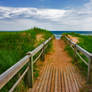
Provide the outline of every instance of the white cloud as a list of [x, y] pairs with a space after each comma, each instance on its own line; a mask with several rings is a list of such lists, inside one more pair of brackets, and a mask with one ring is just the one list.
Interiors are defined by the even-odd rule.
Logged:
[[30, 8], [21, 8], [5, 7], [0, 7], [0, 30], [16, 30], [20, 29], [18, 30], [26, 29], [36, 26], [48, 29], [49, 30], [92, 30], [92, 6], [91, 8], [92, 4], [92, 0], [88, 1], [90, 2], [83, 4], [85, 5], [80, 7], [82, 8], [76, 8], [67, 10], [57, 9], [46, 9]]
[[41, 9], [40, 11], [39, 9], [37, 13], [39, 17], [45, 19], [56, 20], [64, 16], [66, 12], [66, 10], [62, 10], [52, 9]]
[[10, 18], [15, 18], [15, 17], [19, 18], [17, 17], [22, 18], [31, 18], [44, 19], [51, 19], [52, 20], [57, 19], [61, 17], [65, 14], [66, 11], [65, 10], [51, 9], [44, 9], [30, 8], [18, 8], [4, 7], [0, 7], [0, 17], [1, 19]]

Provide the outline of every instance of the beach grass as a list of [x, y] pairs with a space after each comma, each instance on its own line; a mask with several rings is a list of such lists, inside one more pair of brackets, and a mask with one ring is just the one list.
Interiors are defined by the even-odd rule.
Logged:
[[[92, 40], [92, 36], [90, 35], [84, 35], [72, 32], [73, 33], [65, 33], [62, 35], [70, 35], [76, 37], [78, 37], [78, 41], [79, 40], [77, 44], [84, 49], [91, 53], [92, 53], [92, 42], [91, 44]], [[73, 61], [72, 62], [78, 66], [81, 71], [83, 75], [87, 76], [88, 67], [86, 66], [82, 60], [79, 60], [81, 59], [77, 56], [76, 55], [77, 61], [75, 61], [73, 57], [74, 57], [73, 54], [74, 56], [74, 52], [68, 44], [67, 44], [65, 48], [65, 49], [68, 53], [73, 59]], [[79, 54], [83, 57], [81, 58], [85, 58], [83, 59], [87, 61], [85, 62], [88, 62], [88, 58], [86, 56], [81, 53]]]
[[[35, 27], [36, 28], [34, 28], [27, 30], [16, 32], [0, 32], [0, 74], [2, 73], [16, 63], [22, 58], [25, 56], [28, 51], [32, 51], [34, 49], [44, 41], [46, 40], [53, 35], [50, 31], [43, 29]], [[4, 92], [8, 92], [8, 90], [19, 77], [23, 71], [23, 70], [22, 68], [21, 72], [16, 75], [2, 90]], [[41, 36], [42, 34], [43, 39], [41, 41], [41, 38], [38, 42], [37, 40], [38, 40], [36, 36], [40, 34]], [[48, 53], [51, 47], [52, 43], [50, 41], [47, 51]], [[36, 72], [35, 75], [35, 77], [38, 77], [39, 76], [38, 72], [40, 72], [34, 69], [34, 72]], [[20, 89], [19, 87], [17, 90]], [[24, 86], [22, 84], [20, 85]], [[34, 68], [36, 67], [35, 65]], [[22, 81], [23, 84], [24, 82]], [[18, 92], [20, 92], [19, 90]]]
[[92, 40], [92, 35], [83, 35], [78, 33], [72, 32], [70, 33], [65, 33], [63, 34], [70, 35], [71, 35], [75, 37], [78, 37], [79, 39], [78, 45], [80, 46], [89, 52], [92, 53], [92, 42], [91, 44]]

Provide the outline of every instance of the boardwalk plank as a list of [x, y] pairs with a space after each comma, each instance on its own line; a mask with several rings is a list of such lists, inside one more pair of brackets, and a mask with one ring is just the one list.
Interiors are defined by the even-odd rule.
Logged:
[[46, 65], [43, 71], [42, 70], [42, 75], [41, 75], [39, 80], [38, 83], [36, 83], [30, 92], [79, 92], [80, 88], [84, 85], [84, 82], [81, 82], [85, 80], [84, 79], [83, 80], [78, 70], [71, 62], [72, 58], [71, 60], [70, 57], [69, 58], [67, 54], [64, 50], [64, 42], [57, 41], [54, 43], [55, 53], [52, 53], [52, 56], [50, 53], [50, 57], [45, 61], [49, 63], [45, 63]]
[[[50, 77], [48, 79], [47, 89], [46, 92], [51, 92], [51, 88], [52, 84], [51, 85], [53, 74], [53, 70], [54, 68], [52, 64], [51, 74], [50, 72]], [[44, 90], [44, 92], [45, 92], [45, 91]]]
[[45, 70], [47, 70], [44, 76], [44, 78], [41, 83], [41, 85], [38, 92], [43, 92], [44, 89], [42, 88], [46, 85], [44, 85], [46, 81], [46, 79], [49, 73], [50, 69], [50, 65], [48, 65], [48, 69]]

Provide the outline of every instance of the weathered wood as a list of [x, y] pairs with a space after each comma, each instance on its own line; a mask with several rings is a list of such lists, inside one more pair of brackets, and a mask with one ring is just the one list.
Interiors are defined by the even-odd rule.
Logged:
[[[67, 75], [69, 78], [70, 82], [69, 83], [71, 84], [69, 84], [71, 87], [71, 91], [70, 92], [74, 91], [73, 92], [78, 92], [78, 91], [76, 88], [76, 82], [74, 82], [74, 79], [70, 70], [69, 66], [67, 66], [66, 70], [68, 75]], [[77, 91], [76, 91], [76, 90], [77, 90]]]
[[82, 58], [78, 52], [76, 52], [77, 56], [79, 56], [80, 59], [88, 66], [87, 60], [86, 62], [83, 58]]
[[64, 73], [61, 69], [61, 76], [62, 82], [61, 80], [62, 85], [61, 83], [62, 91], [63, 92], [65, 92], [65, 82], [64, 77]]
[[46, 92], [51, 92], [51, 87], [52, 85], [51, 86], [52, 79], [53, 75], [52, 77], [53, 73], [53, 68], [54, 70], [53, 64], [52, 67], [48, 80], [47, 88]]
[[28, 55], [26, 56], [14, 65], [7, 70], [3, 73], [0, 75], [0, 89], [11, 79], [12, 79], [17, 72], [26, 64], [27, 64], [27, 63], [29, 60], [29, 56]]
[[51, 83], [51, 87], [50, 91], [46, 91], [49, 92], [55, 92], [55, 70], [56, 72], [55, 66], [53, 66], [53, 70]]
[[58, 68], [56, 68], [55, 75], [55, 92], [58, 92], [58, 76], [59, 78], [58, 73]]
[[33, 63], [34, 65], [41, 56], [42, 54], [42, 51], [41, 51], [37, 58], [33, 61]]
[[65, 86], [66, 91], [64, 92], [69, 92], [69, 88], [68, 83], [66, 76], [66, 72], [65, 71], [63, 72], [64, 76]]
[[40, 51], [43, 47], [45, 45], [53, 38], [51, 36], [49, 39], [44, 42], [39, 46], [32, 51], [29, 51], [28, 54], [31, 53], [33, 56]]
[[80, 51], [82, 53], [89, 58], [91, 54], [90, 52], [89, 54], [89, 52], [78, 45], [76, 45], [76, 49]]
[[33, 86], [33, 80], [34, 82], [33, 77], [33, 56], [31, 54], [30, 62], [28, 63], [29, 69], [27, 73], [27, 83], [29, 88], [32, 88]]
[[[49, 39], [44, 42], [44, 45], [43, 43], [35, 49], [32, 51], [28, 52], [26, 56], [18, 62], [3, 73], [0, 75], [0, 89], [6, 84], [7, 84], [9, 80], [10, 80], [19, 72], [21, 68], [24, 68], [22, 67], [28, 63], [29, 68], [28, 73], [27, 70], [25, 73], [25, 70], [23, 74], [19, 79], [14, 85], [11, 89], [12, 91], [14, 89], [23, 77], [24, 76], [27, 71], [27, 79], [28, 83], [28, 87], [31, 87], [32, 88], [34, 80], [33, 79], [33, 63], [34, 65], [33, 60], [33, 56], [36, 54], [42, 49], [42, 51], [39, 56], [35, 59], [35, 63], [40, 57], [42, 53], [42, 60], [46, 59], [44, 58], [45, 56], [44, 57], [44, 52], [47, 47], [43, 47], [46, 45], [47, 45], [47, 44], [52, 38], [51, 36]], [[30, 59], [30, 63], [29, 61]]]
[[38, 92], [41, 92], [45, 89], [43, 89], [45, 82], [46, 79], [48, 74], [49, 74], [50, 69], [50, 65], [48, 65], [46, 70], [45, 73], [44, 77], [41, 83], [41, 85]]
[[65, 36], [65, 37], [69, 42], [70, 43], [74, 45], [76, 44], [72, 41], [72, 40]]
[[89, 58], [89, 56], [92, 54], [90, 53], [86, 50], [81, 47], [73, 42], [67, 37], [65, 36], [66, 39], [71, 42], [72, 45], [76, 45], [76, 49], [83, 53], [83, 54]]
[[[44, 92], [47, 92], [48, 84], [49, 80], [50, 82], [51, 71], [52, 73], [52, 68], [51, 66], [46, 77], [44, 84], [42, 91], [44, 90]], [[46, 85], [46, 86], [45, 87], [45, 85]]]
[[18, 80], [9, 91], [9, 92], [13, 92], [15, 88], [19, 83], [25, 75], [29, 68], [28, 66], [23, 73]]
[[88, 70], [88, 76], [87, 81], [90, 85], [91, 82], [92, 85], [92, 54], [89, 59]]
[[69, 74], [71, 73], [69, 72], [68, 71], [67, 67], [68, 67], [67, 65], [65, 69], [67, 81], [69, 89], [69, 92], [77, 92], [72, 89], [76, 86], [74, 85], [72, 88], [72, 84], [73, 84], [71, 79], [70, 78]]
[[[92, 84], [92, 53], [89, 52], [78, 45], [73, 42], [67, 37], [65, 35], [65, 37], [70, 43], [70, 44], [74, 45], [74, 56], [75, 58], [77, 54], [83, 62], [88, 66], [88, 73], [87, 78], [87, 82]], [[89, 59], [88, 63], [81, 57], [77, 51], [81, 52], [83, 54]]]
[[43, 42], [42, 54], [41, 57], [42, 62], [43, 61], [45, 60], [45, 46]]
[[76, 58], [77, 54], [76, 56], [77, 49], [76, 48], [76, 43], [74, 46], [74, 60], [77, 61], [77, 56]]
[[33, 87], [32, 92], [38, 92], [39, 89], [41, 85], [40, 83], [42, 83], [42, 81], [44, 78], [45, 73], [47, 68], [47, 65], [45, 65], [43, 69], [41, 71], [41, 75], [39, 79], [39, 84], [37, 81], [35, 85], [34, 84], [34, 89]]
[[43, 48], [43, 44], [42, 44], [36, 48], [32, 51], [28, 51], [30, 52], [26, 53], [30, 55], [31, 58], [31, 54], [33, 56], [37, 53]]
[[49, 38], [49, 39], [44, 42], [44, 46], [45, 45], [52, 40], [52, 37]]

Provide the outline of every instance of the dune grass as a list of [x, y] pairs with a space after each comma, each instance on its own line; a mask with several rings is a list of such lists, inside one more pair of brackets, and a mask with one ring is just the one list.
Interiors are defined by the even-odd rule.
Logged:
[[39, 43], [35, 46], [37, 46], [50, 37], [52, 34], [48, 31], [38, 28], [33, 28], [35, 29], [30, 29], [25, 31], [19, 32], [0, 32], [0, 73], [4, 72], [5, 70], [14, 64], [20, 59], [24, 56], [25, 56], [27, 52], [32, 50], [36, 47], [34, 46], [36, 42], [36, 35], [39, 34], [43, 34], [44, 39], [43, 41], [39, 41]]
[[[90, 35], [82, 35], [77, 33], [71, 32], [73, 33], [65, 33], [62, 35], [71, 35], [75, 37], [78, 37], [79, 40], [78, 45], [80, 46], [89, 52], [92, 53], [92, 42], [91, 44], [92, 40], [92, 36]], [[74, 52], [68, 44], [67, 44], [65, 48], [65, 49], [68, 53], [73, 59], [73, 63], [77, 65], [81, 71], [83, 75], [87, 76], [88, 67], [86, 66], [82, 60], [79, 60], [81, 59], [77, 56], [76, 55], [77, 61], [75, 61], [73, 57], [74, 57], [73, 54], [74, 56]], [[84, 55], [81, 53], [80, 54], [88, 63], [88, 58]]]
[[68, 34], [79, 38], [79, 43], [77, 44], [89, 52], [92, 53], [92, 42], [91, 44], [92, 40], [92, 35], [83, 35], [73, 32], [71, 33], [63, 33], [67, 35]]
[[[25, 56], [27, 52], [32, 50], [39, 45], [44, 41], [48, 39], [51, 35], [52, 37], [52, 33], [44, 29], [36, 28], [36, 27], [32, 29], [26, 30], [19, 32], [0, 32], [0, 74], [2, 73], [17, 62], [23, 57]], [[8, 90], [11, 86], [16, 80], [19, 77], [16, 77], [12, 79], [2, 90], [2, 92], [8, 92]], [[40, 40], [38, 43], [36, 37], [39, 34], [43, 35], [43, 40]], [[50, 42], [48, 48], [47, 53], [51, 47], [51, 43]], [[35, 77], [39, 76], [38, 75], [38, 71], [34, 71], [36, 72]], [[20, 76], [20, 73], [17, 75]], [[17, 88], [17, 89], [21, 89], [19, 88], [21, 87]], [[22, 83], [24, 83], [23, 80]]]

